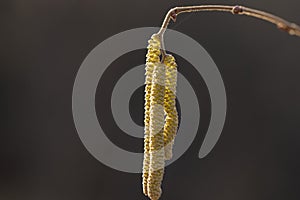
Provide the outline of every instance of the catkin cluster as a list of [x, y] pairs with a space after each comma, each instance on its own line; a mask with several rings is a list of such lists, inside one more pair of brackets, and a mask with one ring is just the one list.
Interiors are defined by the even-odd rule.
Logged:
[[161, 46], [159, 38], [157, 35], [153, 35], [148, 42], [148, 51], [146, 56], [145, 101], [145, 105], [144, 122], [145, 126], [144, 131], [144, 152], [143, 175], [143, 192], [152, 200], [158, 200], [161, 195], [161, 183], [163, 178], [165, 161], [172, 158], [172, 148], [177, 130], [178, 122], [177, 110], [175, 106], [177, 73], [177, 66], [174, 57], [170, 55], [166, 55], [162, 64], [160, 60], [161, 50], [160, 52]]

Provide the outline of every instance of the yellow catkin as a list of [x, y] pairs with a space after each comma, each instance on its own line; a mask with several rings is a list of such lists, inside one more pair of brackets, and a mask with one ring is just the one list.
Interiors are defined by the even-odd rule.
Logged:
[[148, 179], [149, 175], [150, 155], [150, 129], [149, 131], [150, 123], [150, 100], [151, 92], [152, 78], [155, 65], [158, 65], [160, 62], [160, 56], [161, 52], [160, 51], [161, 46], [160, 45], [159, 38], [155, 35], [154, 34], [148, 42], [148, 51], [146, 57], [146, 70], [145, 74], [146, 76], [145, 85], [146, 83], [145, 90], [145, 106], [144, 117], [145, 115], [144, 122], [145, 126], [144, 131], [145, 132], [144, 139], [144, 156], [142, 184], [143, 184], [143, 191], [145, 195], [148, 195]]
[[148, 189], [148, 195], [151, 200], [158, 200], [162, 192], [161, 187], [161, 183], [163, 178], [165, 161], [164, 150], [164, 108], [165, 86], [165, 65], [161, 64], [155, 66], [153, 73], [151, 93], [150, 102], [150, 141], [149, 145], [150, 149], [150, 162], [149, 169], [148, 186], [147, 191]]
[[166, 64], [166, 74], [165, 89], [164, 108], [166, 116], [165, 118], [164, 133], [165, 158], [167, 160], [171, 159], [172, 157], [172, 150], [174, 142], [175, 137], [177, 132], [178, 124], [178, 116], [176, 108], [176, 96], [177, 74], [177, 65], [175, 61], [175, 58], [171, 55], [166, 55], [164, 61], [165, 66]]

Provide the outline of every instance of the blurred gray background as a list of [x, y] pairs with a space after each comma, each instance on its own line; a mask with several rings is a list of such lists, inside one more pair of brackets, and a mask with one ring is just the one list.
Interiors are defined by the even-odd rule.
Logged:
[[[94, 0], [1, 0], [0, 5], [0, 46], [1, 128], [0, 151], [0, 199], [7, 200], [58, 200], [105, 199], [110, 200], [121, 199], [148, 199], [142, 195], [140, 174], [128, 174], [108, 168], [92, 157], [81, 143], [73, 123], [71, 101], [73, 83], [77, 72], [83, 60], [94, 47], [107, 38], [124, 30], [147, 26], [160, 26], [167, 9], [177, 5], [208, 4], [240, 4], [268, 11], [300, 24], [300, 0], [227, 1], [155, 0], [98, 1]], [[201, 78], [194, 79], [193, 83], [199, 99], [201, 110], [200, 128], [196, 139], [186, 153], [167, 169], [163, 185], [163, 199], [250, 200], [283, 199], [296, 200], [300, 199], [299, 181], [300, 177], [300, 137], [299, 133], [300, 103], [300, 39], [277, 30], [273, 25], [253, 18], [233, 16], [227, 13], [200, 13], [180, 15], [176, 24], [171, 23], [170, 28], [183, 32], [198, 41], [210, 54], [219, 68], [226, 87], [228, 102], [227, 118], [221, 138], [211, 153], [201, 161], [197, 156], [209, 122], [210, 110], [209, 96], [205, 84]], [[97, 113], [108, 117], [104, 119], [99, 118], [100, 123], [111, 118], [111, 113], [107, 110], [112, 83], [127, 70], [136, 65], [144, 63], [145, 49], [124, 55], [113, 63], [105, 78], [99, 85], [96, 98]], [[117, 130], [114, 123], [105, 122], [108, 136], [115, 143], [122, 148], [138, 152], [142, 151], [142, 140], [133, 139]], [[130, 111], [138, 124], [142, 122], [142, 90], [138, 91], [134, 101], [138, 104]], [[189, 65], [185, 60], [178, 58], [179, 66]]]

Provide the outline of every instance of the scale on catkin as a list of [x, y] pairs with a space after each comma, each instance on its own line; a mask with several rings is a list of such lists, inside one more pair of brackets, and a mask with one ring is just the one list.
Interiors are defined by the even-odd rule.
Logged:
[[182, 13], [209, 11], [229, 12], [235, 15], [246, 15], [264, 20], [274, 24], [280, 29], [292, 35], [300, 36], [300, 27], [283, 19], [269, 13], [241, 6], [219, 5], [200, 5], [198, 6], [190, 6], [176, 7], [169, 10], [158, 33], [153, 35], [148, 42], [148, 51], [146, 56], [145, 105], [144, 122], [145, 126], [144, 131], [144, 151], [143, 174], [143, 193], [152, 200], [158, 200], [162, 194], [161, 185], [163, 177], [165, 161], [172, 158], [172, 149], [178, 125], [178, 116], [175, 103], [176, 95], [177, 73], [177, 65], [173, 56], [165, 52], [163, 36], [171, 19], [175, 22], [178, 15]]

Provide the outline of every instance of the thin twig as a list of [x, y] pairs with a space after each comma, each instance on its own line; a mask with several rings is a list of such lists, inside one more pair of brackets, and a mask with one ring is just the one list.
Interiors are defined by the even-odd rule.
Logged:
[[209, 11], [231, 12], [233, 14], [250, 16], [264, 20], [274, 24], [281, 30], [285, 31], [291, 35], [299, 36], [300, 38], [300, 27], [297, 25], [293, 23], [287, 21], [281, 18], [266, 12], [261, 11], [241, 6], [237, 5], [236, 6], [220, 5], [201, 5], [197, 6], [192, 6], [176, 7], [169, 10], [158, 33], [157, 34], [160, 38], [162, 49], [162, 60], [163, 62], [165, 55], [166, 57], [166, 52], [164, 46], [164, 41], [163, 37], [166, 30], [171, 20], [175, 22], [178, 15], [182, 13], [192, 12]]

